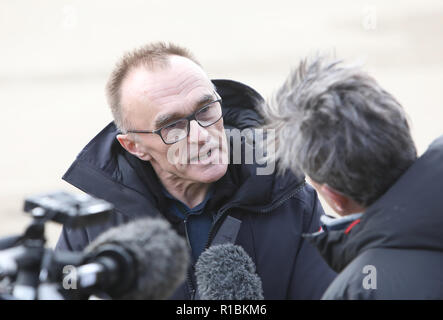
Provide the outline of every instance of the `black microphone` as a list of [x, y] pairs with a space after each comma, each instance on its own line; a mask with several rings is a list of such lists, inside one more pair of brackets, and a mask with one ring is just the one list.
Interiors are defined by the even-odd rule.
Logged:
[[200, 256], [195, 267], [195, 273], [199, 295], [201, 300], [264, 300], [261, 280], [256, 273], [256, 267], [252, 260], [242, 247], [228, 243], [213, 246], [205, 250]]
[[171, 296], [175, 290], [186, 278], [189, 260], [189, 252], [185, 241], [172, 229], [167, 221], [157, 218], [143, 218], [118, 227], [113, 228], [105, 232], [95, 239], [85, 250], [88, 263], [76, 268], [76, 275], [78, 284], [83, 291], [95, 294], [105, 293], [113, 299], [139, 299], [154, 300], [165, 299]]

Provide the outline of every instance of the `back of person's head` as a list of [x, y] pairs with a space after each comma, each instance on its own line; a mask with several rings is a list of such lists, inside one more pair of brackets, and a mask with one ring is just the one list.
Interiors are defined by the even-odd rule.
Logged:
[[412, 139], [405, 111], [393, 96], [381, 88], [375, 80], [355, 66], [345, 66], [337, 61], [332, 61], [324, 57], [316, 57], [311, 61], [305, 60], [293, 71], [280, 89], [275, 94], [263, 112], [268, 121], [267, 127], [276, 129], [278, 147], [276, 153], [280, 169], [288, 168], [296, 172], [302, 171], [316, 183], [324, 184], [350, 198], [363, 207], [369, 206], [383, 194], [404, 172], [417, 158], [416, 148]]

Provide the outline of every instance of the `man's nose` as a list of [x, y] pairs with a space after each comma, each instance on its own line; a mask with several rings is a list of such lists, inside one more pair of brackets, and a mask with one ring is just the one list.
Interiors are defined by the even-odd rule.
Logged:
[[193, 143], [202, 144], [207, 142], [209, 135], [207, 130], [201, 126], [200, 126], [196, 120], [192, 120], [190, 123], [190, 131], [188, 137], [188, 141], [189, 143]]

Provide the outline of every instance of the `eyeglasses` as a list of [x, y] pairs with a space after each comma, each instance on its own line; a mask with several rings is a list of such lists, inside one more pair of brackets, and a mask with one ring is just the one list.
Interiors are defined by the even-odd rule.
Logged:
[[211, 126], [221, 119], [223, 115], [221, 105], [222, 99], [215, 91], [214, 93], [218, 99], [211, 102], [205, 105], [200, 109], [188, 116], [180, 119], [164, 126], [156, 130], [149, 131], [147, 130], [127, 130], [128, 133], [150, 133], [159, 135], [165, 144], [173, 144], [187, 137], [190, 131], [190, 122], [195, 119], [199, 125], [205, 128]]

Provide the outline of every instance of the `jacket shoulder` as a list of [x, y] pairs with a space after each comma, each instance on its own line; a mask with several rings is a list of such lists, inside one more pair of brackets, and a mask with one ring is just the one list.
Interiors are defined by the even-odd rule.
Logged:
[[350, 300], [357, 299], [361, 300], [378, 299], [443, 299], [443, 275], [440, 268], [443, 263], [443, 253], [437, 251], [388, 248], [373, 248], [365, 251], [355, 258], [337, 277], [331, 284], [321, 299], [330, 300]]
[[338, 275], [330, 285], [323, 295], [321, 300], [368, 300], [376, 299], [377, 279], [376, 269], [373, 269], [373, 260], [367, 255], [377, 254], [369, 250], [356, 258], [340, 273]]

